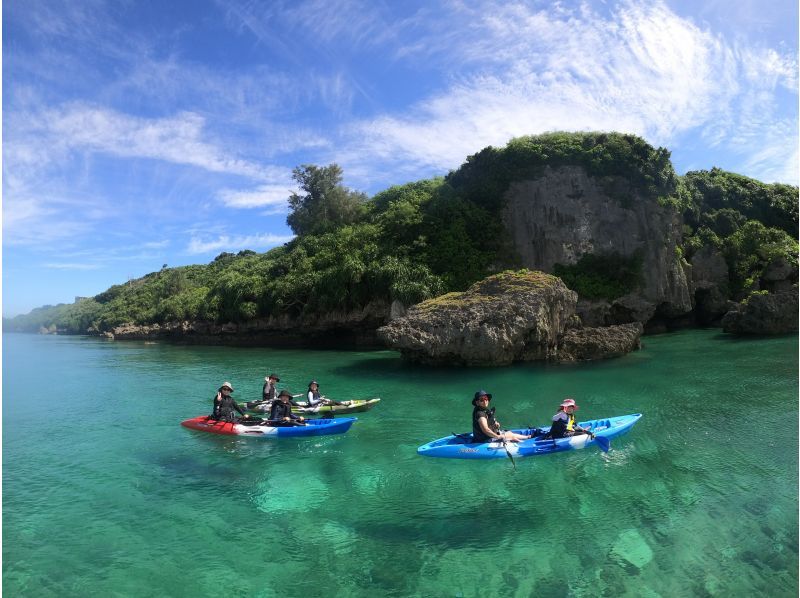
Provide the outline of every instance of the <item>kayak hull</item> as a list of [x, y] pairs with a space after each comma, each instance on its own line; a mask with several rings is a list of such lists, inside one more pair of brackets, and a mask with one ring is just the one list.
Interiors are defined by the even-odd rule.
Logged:
[[[334, 413], [335, 415], [362, 412], [368, 411], [380, 402], [381, 398], [374, 398], [372, 399], [348, 401], [349, 405], [324, 405], [314, 408], [308, 408], [304, 402], [299, 402], [300, 407], [292, 406], [292, 413], [303, 415], [310, 414], [327, 414]], [[271, 404], [267, 403], [249, 409], [249, 412], [263, 414], [269, 412]]]
[[300, 437], [339, 434], [347, 432], [357, 418], [320, 419], [306, 420], [308, 425], [288, 426], [253, 425], [244, 425], [236, 423], [219, 421], [211, 419], [206, 416], [200, 416], [180, 422], [182, 426], [190, 429], [219, 435], [264, 438], [287, 437]]
[[[471, 433], [445, 437], [420, 446], [417, 450], [418, 454], [431, 457], [465, 459], [498, 459], [507, 458], [509, 453], [514, 457], [540, 456], [552, 453], [580, 449], [600, 444], [588, 435], [579, 435], [553, 440], [543, 440], [535, 438], [515, 443], [510, 441], [504, 444], [500, 442], [476, 443], [471, 442]], [[598, 437], [608, 440], [618, 437], [628, 432], [635, 423], [641, 418], [643, 414], [631, 414], [622, 416], [579, 422], [580, 426], [590, 430]], [[514, 429], [515, 433], [526, 435], [531, 431], [527, 429]], [[546, 433], [550, 428], [541, 428], [542, 433]]]

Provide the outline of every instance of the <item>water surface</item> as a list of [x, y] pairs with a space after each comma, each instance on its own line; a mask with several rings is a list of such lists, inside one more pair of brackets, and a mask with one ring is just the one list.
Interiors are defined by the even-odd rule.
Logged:
[[[554, 596], [796, 596], [798, 592], [798, 337], [734, 340], [716, 331], [695, 330], [645, 338], [645, 349], [616, 360], [573, 366], [521, 365], [498, 369], [422, 368], [404, 364], [395, 352], [346, 352], [179, 346], [70, 337], [3, 336], [3, 590], [10, 596], [411, 596], [541, 595]], [[470, 429], [471, 394], [480, 387], [492, 392], [499, 420], [506, 426], [544, 425], [565, 395], [576, 398], [584, 419], [641, 412], [645, 417], [605, 455], [594, 449], [518, 460], [516, 472], [509, 461], [453, 461], [418, 457], [415, 447], [435, 438]], [[308, 439], [267, 440], [214, 437], [179, 427], [180, 420], [210, 412], [211, 398], [223, 379], [232, 381], [239, 401], [258, 398], [265, 374], [280, 372], [282, 386], [301, 393], [312, 377], [320, 381], [322, 393], [341, 399], [381, 396], [383, 402], [360, 418], [347, 435]]]

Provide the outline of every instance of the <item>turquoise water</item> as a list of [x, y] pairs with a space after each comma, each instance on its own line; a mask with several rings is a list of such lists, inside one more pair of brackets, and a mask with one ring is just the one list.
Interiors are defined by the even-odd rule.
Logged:
[[[84, 337], [3, 336], [3, 591], [10, 596], [489, 596], [797, 596], [798, 584], [798, 337], [737, 341], [716, 332], [696, 330], [645, 338], [645, 349], [620, 359], [578, 366], [522, 365], [499, 369], [434, 369], [405, 365], [394, 352], [326, 352], [111, 342]], [[470, 429], [471, 394], [481, 386], [494, 394], [498, 417], [505, 426], [545, 425], [563, 396], [575, 396], [584, 419], [642, 412], [645, 417], [605, 455], [594, 449], [518, 460], [516, 472], [509, 461], [453, 461], [418, 457], [414, 449], [430, 439]], [[342, 399], [381, 396], [381, 404], [362, 415], [347, 435], [307, 439], [266, 440], [216, 437], [180, 428], [180, 420], [210, 412], [211, 398], [223, 380], [231, 380], [241, 401], [257, 398], [265, 375], [274, 369], [293, 392], [301, 392], [311, 377], [319, 379], [323, 394]]]

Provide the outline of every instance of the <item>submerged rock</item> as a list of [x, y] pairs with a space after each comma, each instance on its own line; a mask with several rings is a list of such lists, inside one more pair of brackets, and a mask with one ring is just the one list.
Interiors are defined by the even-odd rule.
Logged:
[[450, 293], [413, 306], [404, 317], [396, 319], [378, 330], [378, 335], [389, 347], [399, 350], [404, 357], [413, 361], [432, 364], [505, 365], [513, 362], [552, 358], [556, 354], [558, 340], [568, 319], [575, 313], [577, 294], [566, 287], [558, 277], [536, 271], [522, 271], [497, 274], [474, 284], [464, 293]]
[[620, 534], [611, 551], [612, 556], [637, 568], [640, 569], [653, 560], [653, 552], [649, 545], [646, 541], [636, 529], [629, 529], [624, 531]]

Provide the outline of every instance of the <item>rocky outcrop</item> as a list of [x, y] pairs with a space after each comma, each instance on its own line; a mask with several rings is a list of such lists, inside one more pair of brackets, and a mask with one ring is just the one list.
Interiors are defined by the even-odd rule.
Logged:
[[556, 360], [560, 362], [569, 362], [593, 360], [621, 356], [641, 347], [640, 338], [643, 332], [643, 325], [639, 322], [626, 324], [603, 327], [589, 327], [567, 330], [561, 338], [559, 343]]
[[789, 333], [798, 331], [798, 288], [796, 284], [791, 290], [782, 292], [765, 294], [755, 293], [746, 300], [738, 304], [722, 318], [723, 331], [738, 334], [761, 334], [768, 335]]
[[381, 346], [374, 331], [389, 320], [391, 313], [401, 311], [402, 306], [396, 304], [393, 309], [387, 304], [374, 301], [361, 310], [334, 312], [312, 317], [293, 317], [286, 315], [251, 320], [240, 323], [218, 323], [202, 321], [182, 321], [148, 325], [124, 324], [102, 334], [105, 338], [120, 340], [166, 340], [189, 343], [207, 344], [274, 345], [302, 347], [339, 346]]
[[399, 350], [404, 357], [415, 362], [434, 364], [505, 365], [513, 362], [548, 358], [555, 353], [559, 336], [563, 330], [567, 319], [574, 313], [578, 294], [568, 289], [558, 277], [538, 272], [509, 272], [492, 276], [475, 284], [463, 293], [451, 293], [429, 300], [410, 308], [406, 316], [396, 319], [378, 330], [378, 335], [389, 347]]
[[583, 328], [575, 313], [577, 297], [559, 278], [541, 272], [521, 271], [497, 274], [477, 283], [463, 293], [451, 293], [422, 303], [410, 309], [406, 316], [396, 319], [378, 330], [379, 337], [390, 347], [399, 350], [404, 358], [415, 362], [431, 364], [486, 365], [505, 365], [518, 361], [546, 360], [559, 362], [595, 359], [622, 354], [638, 347], [641, 324], [603, 328]]
[[507, 192], [503, 218], [514, 248], [527, 268], [552, 272], [555, 264], [572, 265], [586, 254], [604, 254], [615, 253], [625, 257], [642, 256], [642, 286], [632, 295], [615, 301], [606, 316], [605, 324], [646, 321], [656, 315], [665, 318], [679, 317], [691, 311], [692, 305], [687, 276], [677, 249], [681, 238], [681, 218], [673, 209], [660, 205], [653, 199], [641, 197], [626, 180], [618, 177], [607, 177], [602, 182], [591, 176], [580, 166], [564, 166], [556, 168], [547, 167], [539, 179], [512, 183]]
[[697, 322], [702, 325], [718, 324], [721, 317], [730, 310], [728, 295], [729, 273], [727, 263], [719, 251], [711, 247], [703, 247], [691, 258], [692, 274], [692, 283], [695, 305], [695, 317]]

